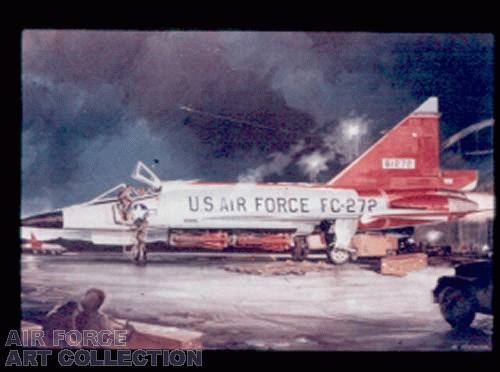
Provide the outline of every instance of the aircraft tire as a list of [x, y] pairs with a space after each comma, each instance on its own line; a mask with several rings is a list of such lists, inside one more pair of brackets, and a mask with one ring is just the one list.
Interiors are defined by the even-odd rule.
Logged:
[[335, 265], [341, 265], [347, 263], [350, 259], [350, 254], [348, 251], [337, 249], [333, 246], [331, 246], [326, 249], [327, 257], [329, 262]]

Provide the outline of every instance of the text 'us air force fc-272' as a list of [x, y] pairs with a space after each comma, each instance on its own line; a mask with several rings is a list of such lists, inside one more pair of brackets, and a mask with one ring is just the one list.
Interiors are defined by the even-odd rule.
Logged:
[[431, 97], [389, 131], [358, 158], [327, 183], [222, 183], [195, 181], [162, 181], [140, 161], [134, 170], [131, 177], [147, 186], [140, 189], [121, 184], [88, 202], [70, 206], [51, 212], [25, 218], [21, 221], [22, 238], [36, 237], [40, 242], [59, 238], [89, 241], [97, 245], [118, 245], [130, 248], [135, 260], [144, 262], [146, 257], [145, 242], [161, 241], [172, 247], [218, 249], [251, 247], [275, 251], [290, 250], [295, 257], [302, 257], [314, 245], [312, 237], [319, 236], [331, 262], [339, 264], [347, 261], [353, 252], [349, 245], [355, 233], [370, 230], [381, 230], [454, 220], [479, 211], [478, 205], [467, 194], [475, 188], [478, 178], [477, 170], [441, 170], [439, 158], [439, 125], [438, 98]]

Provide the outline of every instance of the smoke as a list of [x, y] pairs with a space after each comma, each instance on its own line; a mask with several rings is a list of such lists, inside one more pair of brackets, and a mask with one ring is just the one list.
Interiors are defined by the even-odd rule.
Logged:
[[297, 145], [293, 145], [287, 153], [276, 152], [269, 155], [267, 162], [255, 168], [248, 170], [244, 173], [238, 176], [238, 182], [256, 182], [263, 181], [267, 177], [271, 175], [276, 175], [281, 176], [286, 168], [291, 164], [297, 154], [301, 152], [304, 148], [304, 142], [300, 141]]
[[316, 182], [329, 180], [335, 175], [331, 170], [333, 164], [344, 166], [356, 158], [365, 149], [368, 144], [364, 137], [369, 133], [369, 127], [373, 122], [364, 115], [358, 116], [352, 111], [347, 117], [340, 120], [339, 125], [334, 121], [314, 128], [307, 144], [303, 140], [285, 152], [275, 152], [270, 155], [266, 162], [239, 175], [238, 180], [242, 182], [252, 182], [261, 181], [272, 175], [282, 176], [286, 168], [296, 166], [300, 175], [305, 176], [307, 181]]
[[311, 154], [302, 156], [297, 163], [302, 172], [307, 176], [310, 181], [316, 181], [320, 173], [324, 171], [328, 170], [327, 162], [328, 162], [330, 157], [324, 154], [319, 151], [316, 151]]
[[[391, 126], [429, 95], [445, 97], [444, 106], [460, 101], [461, 116], [451, 126], [460, 126], [462, 121], [473, 122], [471, 106], [487, 117], [491, 117], [493, 35], [448, 35], [278, 32], [138, 32], [94, 31], [33, 31], [24, 31], [22, 41], [22, 88], [23, 110], [22, 137], [22, 198], [28, 202], [37, 197], [50, 199], [55, 207], [87, 199], [126, 179], [137, 160], [149, 161], [144, 156], [162, 160], [156, 170], [161, 178], [243, 179], [300, 181], [329, 179], [361, 150], [371, 143], [380, 129]], [[348, 117], [364, 118], [368, 131], [360, 136], [357, 146], [347, 140], [338, 126]], [[232, 121], [180, 110], [183, 105], [205, 112], [232, 117]], [[256, 125], [237, 123], [237, 119]]]

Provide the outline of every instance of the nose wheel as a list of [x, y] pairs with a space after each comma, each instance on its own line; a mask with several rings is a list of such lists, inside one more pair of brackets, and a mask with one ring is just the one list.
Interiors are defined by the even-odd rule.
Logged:
[[327, 257], [329, 261], [330, 262], [336, 265], [339, 265], [344, 264], [349, 261], [350, 257], [350, 252], [336, 248], [335, 249], [334, 243], [327, 248]]
[[350, 260], [351, 256], [351, 252], [336, 247], [336, 237], [335, 233], [331, 231], [332, 229], [332, 224], [327, 221], [323, 221], [320, 225], [321, 230], [323, 231], [324, 235], [327, 245], [326, 253], [328, 261], [336, 265], [340, 265], [344, 264]]

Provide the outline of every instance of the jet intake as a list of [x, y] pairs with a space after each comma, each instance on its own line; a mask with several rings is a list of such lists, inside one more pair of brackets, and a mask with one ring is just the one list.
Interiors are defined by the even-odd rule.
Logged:
[[53, 211], [55, 212], [50, 212], [28, 217], [21, 220], [21, 226], [33, 227], [50, 228], [63, 228], [63, 215], [62, 211]]

